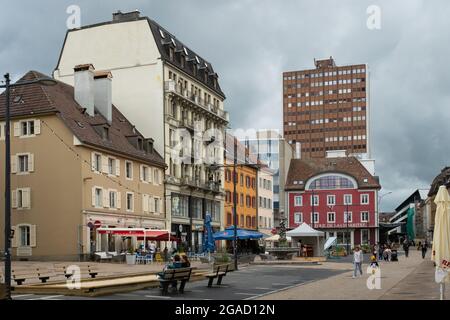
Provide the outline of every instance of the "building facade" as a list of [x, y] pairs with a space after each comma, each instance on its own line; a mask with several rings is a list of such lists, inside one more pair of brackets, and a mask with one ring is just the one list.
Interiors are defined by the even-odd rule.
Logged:
[[[111, 102], [111, 74], [107, 72], [94, 73], [93, 67], [89, 65], [75, 67], [76, 88], [60, 82], [48, 88], [33, 84], [15, 88], [11, 94], [11, 111], [12, 227], [14, 234], [12, 241], [12, 253], [14, 258], [44, 260], [73, 260], [96, 251], [118, 251], [136, 247], [138, 239], [130, 239], [98, 233], [94, 225], [113, 228], [130, 227], [164, 230], [168, 228], [165, 216], [163, 174], [165, 167], [164, 159], [153, 147], [153, 139], [144, 137]], [[5, 98], [3, 93], [0, 97], [0, 149], [4, 148], [4, 129]], [[31, 70], [22, 79], [31, 80], [45, 76]], [[0, 161], [4, 163], [4, 153], [0, 153]], [[4, 207], [4, 198], [0, 197], [0, 205]], [[0, 179], [4, 179], [3, 168], [0, 172]], [[2, 218], [0, 226], [3, 231], [4, 226]]]
[[278, 130], [267, 129], [265, 130], [258, 130], [251, 134], [240, 138], [241, 142], [246, 144], [249, 149], [251, 154], [269, 167], [273, 173], [273, 214], [274, 216], [273, 227], [279, 227], [280, 215], [284, 215], [286, 211], [285, 206], [285, 186], [287, 174], [290, 162], [294, 156], [294, 152], [292, 146], [288, 144], [286, 140], [279, 134]]
[[344, 150], [350, 155], [355, 154], [367, 154], [370, 158], [370, 118], [369, 73], [367, 64], [361, 64], [342, 66], [337, 66], [331, 56], [329, 59], [315, 60], [315, 69], [283, 72], [283, 121], [284, 137], [290, 144], [301, 143], [301, 158], [310, 158], [325, 157], [327, 151]]
[[258, 228], [260, 232], [270, 235], [274, 227], [274, 205], [273, 207], [274, 199], [273, 201], [274, 194], [273, 189], [274, 185], [273, 180], [274, 174], [272, 170], [268, 167], [264, 165], [261, 165], [258, 176]]
[[286, 188], [288, 205], [288, 228], [294, 228], [304, 222], [314, 228], [325, 232], [327, 238], [333, 236], [337, 237], [337, 245], [352, 247], [356, 245], [368, 244], [372, 245], [378, 242], [378, 211], [377, 197], [380, 187], [377, 177], [372, 176], [359, 161], [356, 157], [342, 157], [338, 158], [308, 159], [292, 159], [289, 170]]
[[112, 14], [114, 20], [67, 31], [64, 43], [53, 77], [69, 84], [73, 83], [72, 65], [79, 63], [93, 63], [99, 68], [113, 70], [115, 79], [113, 90], [113, 102], [120, 106], [121, 110], [144, 134], [154, 138], [154, 147], [164, 158], [167, 168], [165, 174], [165, 193], [166, 209], [170, 220], [172, 234], [181, 238], [184, 245], [195, 251], [202, 251], [205, 214], [211, 214], [212, 224], [216, 230], [220, 229], [224, 209], [223, 168], [212, 170], [210, 164], [223, 163], [223, 141], [224, 131], [228, 121], [228, 113], [223, 109], [225, 96], [218, 83], [218, 76], [210, 63], [198, 55], [167, 30], [154, 21], [146, 17], [141, 17], [138, 11], [126, 13], [119, 12]]
[[[257, 221], [258, 213], [258, 206], [257, 202], [258, 196], [258, 175], [257, 160], [249, 155], [249, 150], [230, 134], [226, 134], [226, 138], [224, 162], [225, 170], [225, 215], [224, 220], [225, 228], [234, 225], [234, 210], [233, 212], [234, 197], [236, 197], [237, 205], [236, 213], [237, 217], [238, 227], [250, 230], [258, 230], [258, 225]], [[237, 151], [236, 158], [237, 162], [236, 169], [236, 195], [234, 192], [233, 169], [234, 161], [234, 145], [235, 141], [237, 145]]]

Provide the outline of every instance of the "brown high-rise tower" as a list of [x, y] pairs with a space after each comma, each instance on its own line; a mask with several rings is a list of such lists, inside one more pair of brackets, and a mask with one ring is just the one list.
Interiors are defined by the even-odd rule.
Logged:
[[301, 158], [325, 157], [327, 152], [345, 150], [347, 154], [370, 154], [369, 97], [368, 69], [366, 64], [362, 64], [343, 66], [336, 66], [335, 62], [331, 56], [329, 59], [315, 60], [315, 69], [285, 72], [283, 74], [283, 126], [285, 139], [292, 144], [299, 142], [301, 146]]

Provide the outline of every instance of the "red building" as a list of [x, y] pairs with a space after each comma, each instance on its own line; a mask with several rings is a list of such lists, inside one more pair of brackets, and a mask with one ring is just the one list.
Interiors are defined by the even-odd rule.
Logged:
[[296, 228], [302, 221], [314, 228], [325, 232], [327, 238], [333, 236], [337, 237], [337, 245], [350, 246], [365, 244], [375, 244], [378, 240], [378, 208], [377, 203], [379, 186], [378, 177], [372, 175], [356, 157], [338, 157], [340, 158], [293, 159], [290, 164], [286, 186], [288, 201], [288, 228]]

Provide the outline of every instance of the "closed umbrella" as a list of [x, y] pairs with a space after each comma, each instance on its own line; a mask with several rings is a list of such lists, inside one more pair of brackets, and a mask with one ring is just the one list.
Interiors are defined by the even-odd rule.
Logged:
[[440, 283], [440, 289], [441, 293], [440, 297], [443, 301], [445, 287], [444, 282], [449, 282], [450, 280], [448, 273], [450, 266], [450, 216], [449, 212], [450, 206], [450, 198], [447, 190], [445, 186], [440, 186], [438, 192], [434, 201], [437, 205], [433, 238], [432, 253], [432, 259], [436, 265], [436, 281]]

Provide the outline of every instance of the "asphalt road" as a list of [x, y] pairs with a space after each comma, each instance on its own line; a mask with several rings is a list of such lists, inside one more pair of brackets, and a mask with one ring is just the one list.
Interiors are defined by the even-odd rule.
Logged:
[[207, 288], [207, 280], [186, 283], [185, 294], [171, 293], [167, 296], [161, 296], [161, 290], [157, 288], [152, 288], [130, 292], [92, 298], [55, 295], [35, 295], [31, 294], [17, 295], [13, 296], [13, 299], [24, 300], [59, 300], [66, 299], [75, 300], [79, 299], [116, 300], [163, 300], [167, 299], [186, 300], [238, 300], [253, 299], [270, 293], [274, 293], [291, 287], [330, 277], [346, 271], [316, 268], [307, 268], [300, 266], [263, 266], [251, 265], [247, 267], [241, 267], [239, 271], [228, 273], [223, 279], [221, 287], [215, 285], [211, 288]]

